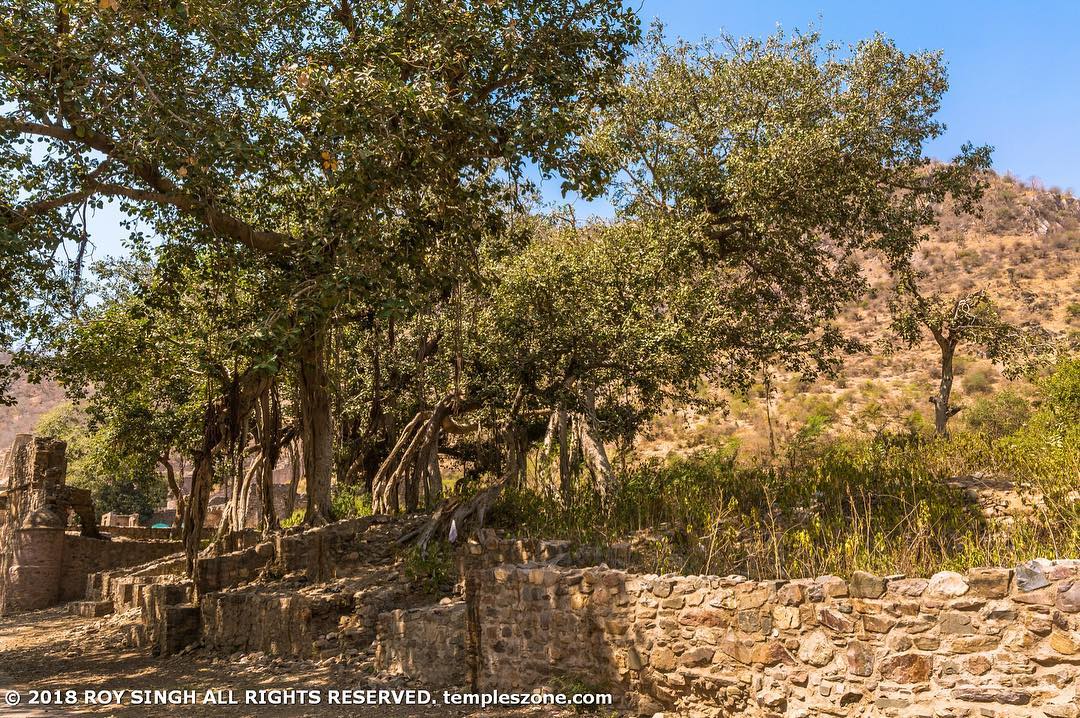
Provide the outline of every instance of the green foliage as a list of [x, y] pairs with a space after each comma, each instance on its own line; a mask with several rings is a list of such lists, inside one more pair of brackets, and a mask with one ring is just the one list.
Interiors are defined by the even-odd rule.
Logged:
[[981, 397], [965, 410], [963, 415], [969, 429], [993, 439], [997, 439], [1017, 432], [1027, 421], [1032, 411], [1030, 402], [1015, 391], [1006, 390], [989, 397]]
[[331, 499], [331, 506], [335, 519], [341, 519], [354, 518], [371, 515], [372, 511], [371, 498], [362, 485], [348, 485], [339, 483], [334, 486]]
[[404, 567], [406, 577], [412, 582], [419, 585], [424, 592], [435, 595], [445, 595], [452, 592], [456, 574], [453, 548], [446, 541], [432, 542], [425, 546], [413, 545], [406, 552]]
[[303, 509], [296, 509], [291, 516], [285, 518], [280, 521], [280, 525], [282, 529], [288, 529], [297, 527], [302, 525], [304, 520], [305, 512]]
[[1052, 373], [1041, 384], [1041, 389], [1044, 400], [1044, 409], [1054, 421], [1060, 433], [1066, 433], [1073, 427], [1080, 425], [1080, 357], [1067, 357], [1060, 360]]
[[157, 507], [163, 504], [166, 493], [165, 480], [156, 468], [156, 458], [145, 459], [122, 452], [111, 426], [91, 428], [84, 413], [69, 404], [63, 404], [42, 416], [34, 430], [38, 435], [51, 436], [66, 441], [68, 465], [67, 484], [91, 490], [98, 512], [137, 513], [145, 520], [149, 518]]
[[934, 165], [922, 153], [924, 143], [943, 132], [934, 117], [948, 84], [940, 53], [906, 53], [878, 34], [843, 52], [814, 33], [741, 40], [730, 36], [699, 43], [667, 42], [660, 26], [654, 26], [637, 60], [627, 68], [619, 99], [585, 143], [585, 150], [605, 159], [614, 174], [614, 197], [627, 223], [624, 231], [646, 236], [656, 224], [668, 227], [672, 254], [712, 274], [714, 315], [723, 316], [725, 330], [717, 330], [712, 341], [721, 354], [717, 372], [730, 383], [748, 387], [762, 362], [770, 359], [811, 376], [834, 365], [833, 354], [859, 345], [857, 339], [842, 336], [833, 324], [841, 308], [858, 299], [868, 286], [855, 253], [877, 253], [894, 265], [904, 265], [927, 227], [936, 223], [936, 206], [950, 193], [960, 210], [970, 210], [985, 184], [978, 174], [989, 166], [989, 149], [966, 146], [951, 165]]
[[[599, 546], [630, 539], [643, 569], [692, 573], [735, 573], [762, 578], [852, 573], [855, 569], [926, 576], [940, 570], [986, 565], [1008, 565], [1039, 556], [1066, 556], [1080, 553], [1080, 503], [1075, 492], [1080, 469], [1080, 359], [1065, 359], [1039, 385], [1039, 408], [1033, 412], [1028, 401], [1011, 391], [978, 401], [970, 410], [967, 430], [945, 439], [927, 440], [924, 429], [901, 435], [883, 433], [873, 438], [816, 435], [817, 419], [803, 429], [814, 440], [795, 443], [797, 459], [777, 466], [743, 465], [734, 449], [712, 450], [663, 462], [650, 461], [624, 472], [607, 503], [585, 492], [567, 505], [522, 488], [506, 491], [495, 511], [496, 521], [529, 534], [563, 537]], [[978, 474], [1014, 480], [1019, 491], [1030, 498], [1031, 512], [1011, 517], [1007, 524], [988, 519], [950, 482], [953, 477]]]
[[1077, 478], [1080, 474], [1080, 358], [1071, 357], [1060, 360], [1051, 374], [1039, 383], [1041, 405], [1026, 425], [1002, 442], [1010, 469], [1022, 484], [1043, 497], [1036, 507], [1037, 512], [1056, 528], [1055, 536], [1059, 542], [1080, 536], [1080, 501], [1076, 495]]
[[597, 407], [610, 438], [629, 437], [670, 398], [693, 404], [701, 401], [698, 392], [700, 376], [716, 365], [717, 344], [728, 328], [729, 314], [717, 300], [717, 275], [691, 269], [679, 253], [680, 236], [662, 227], [593, 226], [581, 231], [569, 228], [541, 231], [530, 245], [492, 270], [497, 282], [490, 288], [490, 303], [478, 321], [478, 369], [489, 372], [483, 384], [503, 387], [508, 399], [518, 386], [530, 387], [530, 400], [542, 407], [561, 407], [572, 410], [584, 410], [583, 386], [597, 389]]
[[980, 530], [981, 518], [966, 505], [960, 491], [946, 487], [921, 458], [918, 444], [890, 445], [881, 441], [832, 444], [795, 465], [776, 468], [739, 466], [730, 452], [707, 452], [662, 463], [648, 463], [623, 476], [615, 496], [606, 507], [589, 498], [571, 507], [559, 507], [515, 493], [508, 494], [497, 515], [523, 522], [525, 529], [545, 536], [564, 536], [599, 544], [639, 532], [659, 531], [671, 552], [663, 565], [647, 567], [651, 570], [672, 569], [690, 573], [738, 573], [760, 578], [849, 573], [857, 568], [887, 572], [921, 572], [940, 564], [967, 536]]

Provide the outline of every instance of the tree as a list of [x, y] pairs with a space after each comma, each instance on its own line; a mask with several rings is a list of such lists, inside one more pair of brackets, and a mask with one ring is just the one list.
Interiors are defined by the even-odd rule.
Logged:
[[1030, 372], [1036, 362], [1046, 357], [1054, 347], [1046, 332], [1036, 327], [1019, 327], [1004, 320], [989, 294], [983, 289], [951, 298], [935, 293], [925, 296], [918, 287], [918, 276], [910, 271], [903, 274], [897, 284], [897, 294], [890, 303], [892, 317], [891, 334], [910, 347], [919, 343], [925, 329], [933, 338], [941, 351], [939, 389], [929, 400], [934, 407], [936, 435], [948, 436], [948, 421], [963, 408], [952, 402], [955, 354], [960, 345], [968, 345], [982, 352], [986, 358], [1003, 367], [1007, 375], [1015, 376]]
[[[896, 268], [907, 267], [912, 251], [935, 223], [940, 202], [951, 195], [959, 212], [972, 209], [981, 192], [990, 149], [966, 146], [952, 164], [936, 164], [923, 155], [923, 144], [943, 131], [934, 117], [947, 84], [939, 53], [905, 54], [881, 36], [857, 44], [845, 56], [813, 34], [739, 41], [728, 38], [696, 45], [667, 43], [656, 27], [635, 62], [628, 66], [618, 88], [619, 101], [602, 112], [583, 145], [587, 156], [611, 181], [620, 216], [613, 227], [536, 232], [496, 261], [479, 291], [474, 359], [466, 358], [470, 402], [502, 416], [492, 434], [504, 449], [503, 478], [515, 473], [513, 426], [546, 409], [547, 443], [563, 477], [589, 452], [598, 490], [611, 478], [600, 448], [606, 439], [627, 436], [668, 396], [687, 391], [705, 374], [729, 389], [749, 387], [763, 363], [807, 374], [835, 370], [839, 353], [863, 346], [856, 338], [843, 336], [833, 320], [868, 287], [863, 271], [869, 254]], [[402, 445], [402, 457], [424, 457], [427, 443], [416, 434]], [[587, 443], [599, 450], [576, 452]], [[525, 438], [537, 441], [530, 425]]]
[[97, 512], [139, 513], [144, 519], [151, 516], [165, 494], [165, 480], [155, 469], [155, 461], [123, 450], [111, 425], [95, 425], [87, 415], [70, 404], [62, 404], [41, 417], [35, 427], [37, 434], [59, 438], [67, 443], [67, 484], [91, 490]]
[[[4, 240], [27, 278], [66, 245], [86, 248], [85, 209], [115, 198], [128, 213], [145, 219], [169, 241], [190, 245], [230, 243], [290, 274], [294, 287], [288, 319], [273, 328], [284, 356], [296, 367], [309, 495], [308, 522], [327, 521], [333, 453], [324, 343], [343, 306], [355, 298], [390, 300], [410, 282], [444, 282], [450, 255], [465, 248], [492, 201], [506, 192], [501, 172], [517, 179], [526, 160], [584, 182], [595, 178], [576, 158], [577, 132], [606, 97], [605, 88], [637, 36], [636, 17], [617, 0], [497, 0], [483, 3], [269, 0], [234, 5], [196, 0], [117, 5], [31, 0], [3, 15], [3, 45], [19, 49], [0, 56], [0, 150]], [[213, 475], [213, 453], [236, 437], [231, 417], [248, 415], [266, 389], [273, 370], [257, 360], [226, 395], [209, 398], [185, 534], [193, 556]]]
[[950, 165], [934, 163], [922, 153], [925, 142], [940, 135], [944, 126], [934, 118], [948, 84], [941, 53], [905, 53], [880, 34], [846, 49], [822, 43], [817, 33], [739, 40], [726, 36], [696, 45], [666, 42], [660, 27], [653, 27], [639, 61], [628, 67], [618, 102], [603, 117], [585, 145], [608, 169], [622, 216], [636, 220], [636, 228], [664, 224], [687, 239], [671, 248], [716, 274], [717, 301], [729, 319], [718, 346], [735, 358], [722, 364], [725, 384], [746, 387], [764, 362], [808, 374], [835, 369], [835, 354], [860, 347], [857, 338], [841, 336], [834, 322], [839, 311], [868, 288], [864, 270], [868, 256], [879, 256], [888, 266], [906, 267], [912, 251], [935, 223], [939, 203], [951, 195], [959, 212], [972, 210], [985, 185], [981, 173], [989, 164], [990, 148], [966, 145]]
[[627, 222], [609, 226], [542, 228], [528, 247], [495, 266], [489, 304], [478, 317], [479, 354], [473, 366], [479, 385], [501, 387], [504, 402], [521, 393], [521, 410], [537, 410], [545, 421], [544, 444], [559, 470], [556, 484], [569, 499], [573, 472], [583, 463], [601, 496], [611, 490], [615, 477], [604, 443], [632, 440], [641, 426], [670, 402], [693, 403], [701, 376], [717, 367], [729, 317], [717, 299], [721, 292], [711, 268], [697, 266], [677, 249], [685, 240], [665, 225], [643, 226]]

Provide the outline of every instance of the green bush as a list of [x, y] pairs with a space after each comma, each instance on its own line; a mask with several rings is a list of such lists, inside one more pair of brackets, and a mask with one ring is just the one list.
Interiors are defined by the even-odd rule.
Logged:
[[281, 528], [286, 529], [298, 527], [303, 524], [305, 513], [304, 509], [295, 509], [291, 516], [290, 516], [281, 520], [280, 523]]
[[[494, 511], [494, 522], [519, 534], [564, 538], [600, 547], [628, 539], [636, 549], [637, 569], [661, 572], [740, 574], [755, 578], [782, 578], [828, 574], [848, 575], [856, 569], [927, 576], [944, 569], [960, 570], [979, 565], [1012, 565], [1038, 556], [1080, 556], [1080, 502], [1076, 488], [1080, 471], [1080, 359], [1064, 360], [1039, 386], [1038, 410], [1014, 391], [980, 399], [969, 409], [965, 429], [942, 441], [917, 430], [864, 437], [824, 434], [824, 417], [816, 417], [797, 432], [786, 462], [778, 466], [741, 463], [736, 444], [666, 461], [645, 462], [622, 473], [613, 492], [603, 501], [583, 486], [567, 501], [556, 500], [547, 492], [516, 488], [505, 491]], [[1003, 521], [987, 519], [952, 479], [975, 474], [1013, 482], [1032, 509]]]
[[435, 595], [449, 594], [453, 589], [456, 575], [453, 550], [448, 542], [432, 542], [425, 546], [415, 545], [409, 548], [405, 556], [404, 569], [406, 577], [411, 581], [418, 584], [424, 592]]
[[167, 491], [165, 478], [158, 470], [156, 459], [143, 454], [125, 453], [113, 433], [110, 425], [92, 427], [83, 411], [69, 403], [62, 403], [40, 417], [34, 429], [35, 434], [61, 439], [66, 443], [67, 474], [66, 481], [70, 485], [90, 490], [98, 513], [115, 512], [125, 514], [138, 513], [142, 521], [148, 520], [157, 508], [165, 502]]
[[1039, 498], [1034, 507], [1035, 513], [1049, 529], [1060, 556], [1074, 550], [1069, 547], [1080, 540], [1080, 503], [1077, 496], [1078, 478], [1080, 474], [1080, 358], [1068, 358], [1060, 361], [1051, 375], [1040, 382], [1041, 406], [1020, 431], [1002, 442], [1009, 469], [1019, 482]]
[[963, 380], [963, 387], [966, 392], [970, 394], [982, 394], [989, 393], [992, 389], [996, 381], [996, 376], [991, 366], [982, 365], [970, 368], [965, 374]]
[[964, 413], [968, 428], [993, 439], [997, 439], [1014, 433], [1020, 429], [1031, 415], [1031, 404], [1016, 392], [1006, 390], [992, 397], [977, 399]]
[[331, 509], [335, 518], [341, 519], [355, 518], [372, 514], [371, 497], [361, 485], [350, 485], [336, 484], [333, 488], [331, 499]]
[[642, 569], [696, 573], [737, 573], [757, 578], [817, 575], [828, 573], [847, 574], [856, 569], [919, 573], [938, 568], [963, 547], [967, 536], [980, 532], [984, 520], [965, 501], [960, 491], [941, 482], [922, 457], [923, 444], [906, 439], [891, 444], [884, 441], [834, 441], [804, 455], [799, 463], [786, 467], [739, 466], [731, 451], [718, 451], [643, 465], [623, 475], [615, 493], [605, 504], [586, 492], [565, 506], [528, 491], [507, 492], [496, 511], [497, 520], [529, 534], [563, 537], [600, 545], [644, 531], [663, 534], [651, 551], [658, 564]]

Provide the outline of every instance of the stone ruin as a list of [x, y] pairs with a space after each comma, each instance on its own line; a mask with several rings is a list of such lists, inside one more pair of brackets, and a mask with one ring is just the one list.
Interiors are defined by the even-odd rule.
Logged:
[[46, 438], [19, 441], [4, 476], [4, 543], [9, 602], [16, 608], [33, 608], [86, 596], [71, 609], [85, 617], [118, 613], [129, 625], [129, 643], [166, 655], [202, 648], [222, 655], [255, 654], [331, 661], [369, 650], [376, 669], [443, 689], [521, 691], [577, 685], [614, 695], [619, 706], [641, 715], [752, 718], [809, 718], [813, 716], [885, 716], [899, 718], [1080, 718], [1080, 560], [1032, 561], [1015, 567], [943, 572], [927, 579], [857, 573], [847, 580], [833, 576], [782, 581], [750, 581], [740, 577], [650, 575], [617, 568], [635, 563], [622, 549], [601, 555], [559, 541], [513, 541], [486, 533], [465, 542], [458, 553], [459, 593], [436, 604], [416, 605], [401, 577], [394, 539], [404, 528], [384, 517], [365, 517], [260, 541], [255, 532], [238, 532], [222, 553], [200, 560], [194, 580], [186, 578], [176, 542], [108, 541], [65, 532], [62, 445]]
[[120, 527], [127, 528], [139, 527], [139, 514], [121, 514], [113, 512], [108, 512], [101, 516], [100, 523], [102, 527], [118, 528]]
[[[179, 543], [174, 541], [114, 541], [100, 532], [92, 499], [89, 490], [66, 485], [66, 444], [53, 438], [19, 434], [0, 462], [0, 612], [40, 609], [79, 597], [85, 592], [86, 574], [107, 568], [130, 565], [179, 550]], [[72, 516], [78, 519], [79, 531], [68, 531]]]
[[71, 512], [78, 516], [84, 536], [98, 537], [97, 522], [89, 490], [66, 486], [66, 443], [49, 437], [37, 437], [27, 434], [16, 435], [12, 448], [4, 455], [0, 468], [0, 521], [21, 528], [66, 528]]
[[[651, 575], [615, 568], [638, 563], [623, 550], [610, 552], [608, 565], [582, 566], [596, 556], [567, 542], [503, 539], [487, 532], [459, 547], [457, 564], [463, 589], [455, 597], [410, 607], [391, 563], [377, 571], [378, 582], [358, 591], [351, 578], [380, 543], [371, 541], [374, 532], [395, 530], [385, 517], [366, 517], [272, 539], [203, 561], [194, 583], [177, 575], [181, 565], [154, 564], [91, 578], [94, 601], [84, 602], [85, 616], [130, 610], [141, 615], [131, 627], [131, 645], [153, 647], [161, 656], [201, 648], [220, 655], [349, 662], [356, 653], [370, 651], [380, 676], [403, 676], [437, 690], [528, 692], [543, 688], [559, 692], [572, 685], [614, 695], [618, 707], [643, 716], [790, 718], [873, 716], [904, 718], [1080, 718], [1080, 560], [1036, 560], [1014, 567], [939, 573], [927, 579], [856, 573], [848, 580], [833, 576], [783, 581], [751, 581], [741, 577]], [[266, 578], [303, 574], [300, 583]]]

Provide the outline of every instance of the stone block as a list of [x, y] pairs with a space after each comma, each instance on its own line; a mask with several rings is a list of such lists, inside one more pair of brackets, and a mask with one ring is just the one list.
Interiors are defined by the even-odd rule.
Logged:
[[93, 601], [79, 601], [71, 603], [69, 609], [71, 614], [89, 618], [102, 617], [113, 613], [113, 605], [112, 601], [104, 600], [95, 600]]
[[885, 579], [877, 575], [862, 571], [855, 571], [853, 574], [848, 586], [850, 596], [860, 598], [866, 598], [875, 599], [880, 597], [885, 593], [886, 587]]

